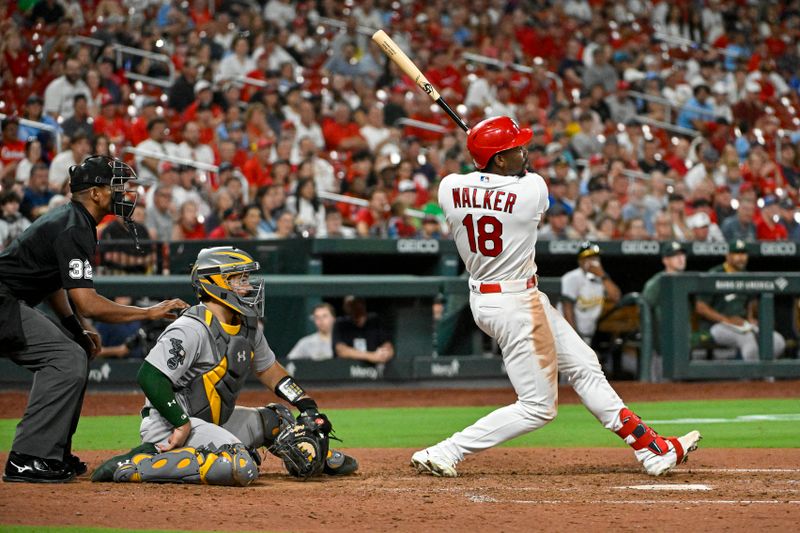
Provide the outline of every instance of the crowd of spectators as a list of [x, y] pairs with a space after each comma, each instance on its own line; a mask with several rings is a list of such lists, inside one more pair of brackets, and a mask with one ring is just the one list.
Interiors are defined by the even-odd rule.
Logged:
[[[405, 49], [449, 102], [472, 124], [490, 115], [507, 114], [535, 131], [528, 149], [530, 168], [545, 176], [552, 196], [541, 239], [800, 240], [799, 197], [800, 1], [627, 1], [373, 0], [269, 1], [52, 0], [0, 2], [0, 110], [3, 114], [0, 165], [3, 247], [38, 216], [67, 199], [67, 169], [93, 152], [123, 157], [135, 167], [142, 183], [140, 228], [152, 239], [337, 237], [438, 238], [447, 234], [436, 199], [439, 178], [473, 169], [462, 132], [370, 41], [368, 28], [383, 28]], [[121, 45], [163, 55], [135, 55], [121, 52]], [[362, 204], [330, 200], [331, 193], [348, 196]], [[216, 173], [188, 165], [188, 161], [219, 167]], [[55, 133], [19, 119], [37, 121], [59, 130]]]

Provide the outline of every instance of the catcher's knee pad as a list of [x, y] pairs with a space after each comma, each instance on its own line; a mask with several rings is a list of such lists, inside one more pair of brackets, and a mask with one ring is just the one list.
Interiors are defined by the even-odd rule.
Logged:
[[260, 416], [263, 426], [264, 441], [261, 445], [269, 447], [274, 442], [278, 435], [286, 426], [295, 424], [295, 420], [290, 410], [282, 404], [276, 403], [271, 403], [266, 406], [256, 408]]
[[137, 454], [129, 461], [119, 466], [114, 474], [114, 481], [119, 482], [194, 483], [200, 482], [199, 469], [200, 465], [194, 448], [181, 448], [162, 453], [154, 454]]
[[200, 463], [199, 472], [201, 482], [210, 485], [237, 486], [247, 486], [258, 477], [258, 466], [245, 446], [241, 444], [224, 445], [216, 450], [201, 449], [197, 452]]

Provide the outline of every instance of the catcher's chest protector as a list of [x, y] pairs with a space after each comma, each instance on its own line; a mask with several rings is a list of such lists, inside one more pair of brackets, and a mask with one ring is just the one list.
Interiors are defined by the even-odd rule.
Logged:
[[238, 333], [234, 335], [228, 334], [214, 315], [202, 305], [192, 307], [183, 314], [199, 321], [205, 326], [211, 338], [211, 345], [214, 352], [214, 359], [217, 363], [212, 369], [199, 376], [187, 385], [190, 416], [199, 418], [217, 425], [222, 425], [227, 421], [234, 409], [236, 401], [247, 377], [254, 354], [254, 347], [257, 331], [257, 319], [241, 316], [242, 322]]

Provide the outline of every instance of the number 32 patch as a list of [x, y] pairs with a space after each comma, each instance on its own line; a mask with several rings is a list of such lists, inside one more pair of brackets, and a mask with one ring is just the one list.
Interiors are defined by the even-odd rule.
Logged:
[[88, 260], [73, 259], [68, 262], [69, 271], [68, 273], [71, 279], [93, 279], [93, 270], [91, 265]]

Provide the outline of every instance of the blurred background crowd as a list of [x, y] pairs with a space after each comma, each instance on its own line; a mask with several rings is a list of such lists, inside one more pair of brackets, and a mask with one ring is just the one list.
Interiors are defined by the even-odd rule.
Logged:
[[[727, 241], [799, 240], [800, 134], [800, 1], [655, 1], [349, 0], [294, 1], [288, 0], [0, 0], [0, 111], [3, 117], [0, 144], [0, 250], [42, 213], [68, 199], [68, 168], [94, 152], [122, 157], [134, 166], [143, 183], [136, 218], [141, 236], [157, 240], [318, 237], [439, 238], [447, 234], [436, 200], [438, 180], [446, 174], [473, 170], [463, 134], [370, 40], [372, 31], [384, 28], [471, 125], [488, 116], [506, 114], [535, 131], [528, 149], [530, 168], [546, 178], [552, 198], [540, 239]], [[127, 229], [113, 220], [100, 227], [101, 240], [125, 238]]]

